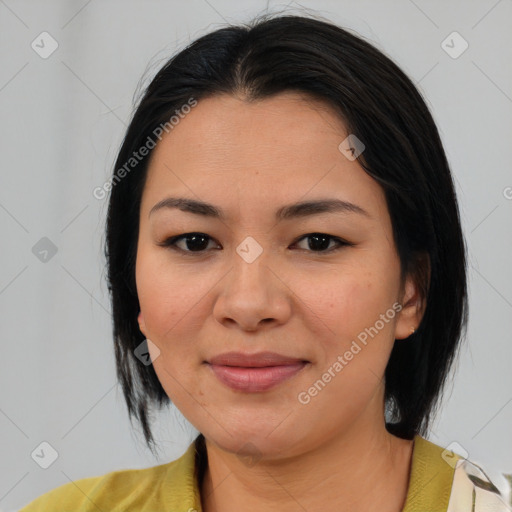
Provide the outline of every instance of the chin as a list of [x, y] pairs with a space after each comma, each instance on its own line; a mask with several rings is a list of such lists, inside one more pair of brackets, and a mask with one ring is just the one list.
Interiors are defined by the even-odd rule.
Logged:
[[301, 439], [296, 439], [297, 431], [283, 430], [276, 429], [275, 426], [254, 422], [248, 424], [237, 425], [237, 427], [229, 430], [235, 432], [232, 436], [221, 427], [212, 432], [210, 429], [203, 431], [205, 438], [210, 442], [226, 452], [235, 454], [244, 460], [248, 459], [247, 466], [262, 458], [269, 460], [281, 458], [284, 454], [289, 455], [294, 455], [295, 450], [301, 443]]

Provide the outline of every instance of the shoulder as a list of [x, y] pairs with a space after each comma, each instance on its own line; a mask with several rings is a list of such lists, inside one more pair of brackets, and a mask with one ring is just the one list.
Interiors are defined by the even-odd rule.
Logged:
[[452, 443], [444, 448], [417, 435], [415, 439], [411, 475], [411, 487], [409, 491], [411, 499], [404, 511], [411, 512], [418, 510], [436, 510], [450, 512], [481, 512], [485, 511], [502, 512], [512, 512], [511, 501], [511, 489], [512, 475], [506, 475], [495, 469], [467, 459], [468, 455], [462, 447], [456, 443]]
[[505, 474], [492, 467], [476, 463], [461, 457], [456, 463], [449, 506], [447, 512], [457, 512], [461, 510], [470, 510], [476, 512], [484, 512], [488, 511], [499, 512], [512, 512], [512, 474]]
[[115, 511], [128, 510], [143, 510], [151, 506], [153, 510], [173, 502], [180, 506], [184, 503], [195, 502], [196, 496], [196, 490], [194, 486], [194, 448], [193, 443], [180, 458], [168, 463], [144, 469], [131, 469], [110, 472], [104, 475], [80, 479], [66, 483], [40, 496], [21, 509], [20, 512], [41, 512], [50, 510], [54, 512], [85, 512], [103, 510]]
[[140, 470], [132, 469], [128, 470], [114, 471], [101, 476], [85, 478], [66, 483], [38, 497], [19, 512], [34, 512], [51, 510], [57, 512], [98, 510], [106, 507], [110, 510], [121, 505], [129, 497], [131, 502], [136, 496], [146, 492], [151, 485], [159, 484], [158, 482], [166, 472], [166, 466], [170, 467], [174, 463]]

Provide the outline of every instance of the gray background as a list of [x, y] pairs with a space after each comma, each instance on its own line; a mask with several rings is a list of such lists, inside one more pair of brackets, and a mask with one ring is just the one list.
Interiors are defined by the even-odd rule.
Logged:
[[[154, 429], [163, 454], [156, 460], [143, 444], [139, 430], [132, 432], [115, 374], [108, 295], [104, 277], [102, 249], [106, 200], [96, 200], [91, 192], [108, 178], [132, 110], [133, 97], [142, 75], [146, 84], [167, 57], [192, 40], [227, 23], [247, 22], [254, 14], [282, 9], [286, 4], [234, 0], [148, 1], [46, 1], [0, 0], [0, 76], [1, 162], [0, 223], [2, 234], [0, 289], [2, 352], [0, 375], [0, 511], [14, 510], [46, 491], [67, 482], [120, 469], [154, 466], [179, 457], [195, 435], [195, 431], [174, 408], [160, 415]], [[309, 1], [301, 4], [340, 25], [357, 31], [394, 59], [417, 84], [426, 97], [438, 124], [455, 177], [470, 260], [470, 319], [467, 342], [457, 367], [455, 382], [447, 387], [445, 404], [429, 439], [445, 447], [456, 440], [472, 460], [512, 473], [512, 290], [511, 258], [512, 180], [511, 163], [512, 107], [512, 0], [452, 1], [388, 0], [384, 1]], [[60, 455], [48, 469], [42, 469], [30, 456], [43, 440], [51, 444]], [[450, 57], [440, 44], [455, 30], [470, 44], [458, 58]], [[46, 30], [60, 46], [45, 60], [30, 45]], [[51, 240], [58, 252], [44, 254], [43, 236]], [[304, 12], [297, 3], [290, 3], [286, 13]], [[459, 51], [461, 41], [454, 40], [452, 51]]]

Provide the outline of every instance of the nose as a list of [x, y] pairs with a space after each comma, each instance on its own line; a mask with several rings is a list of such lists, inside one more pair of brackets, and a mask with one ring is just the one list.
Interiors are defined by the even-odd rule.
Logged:
[[253, 261], [245, 259], [236, 252], [232, 257], [233, 264], [231, 269], [219, 283], [219, 292], [215, 302], [213, 313], [216, 320], [226, 327], [237, 327], [245, 331], [256, 331], [286, 323], [290, 316], [292, 308], [291, 299], [291, 292], [275, 267], [264, 252]]

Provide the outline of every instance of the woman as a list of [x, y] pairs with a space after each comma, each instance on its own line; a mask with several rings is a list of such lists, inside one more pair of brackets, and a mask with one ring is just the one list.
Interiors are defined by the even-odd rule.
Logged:
[[415, 86], [393, 62], [365, 41], [328, 22], [293, 16], [267, 17], [256, 20], [248, 27], [228, 27], [203, 36], [167, 62], [149, 85], [129, 125], [112, 178], [104, 190], [111, 191], [107, 223], [106, 257], [113, 310], [116, 362], [130, 416], [141, 423], [148, 446], [154, 448], [149, 418], [151, 406], [173, 402], [201, 434], [179, 460], [152, 468], [115, 472], [66, 484], [40, 497], [22, 510], [155, 510], [223, 512], [234, 510], [378, 510], [382, 512], [507, 510], [506, 498], [477, 466], [425, 439], [467, 323], [466, 253], [452, 177], [435, 123]]

